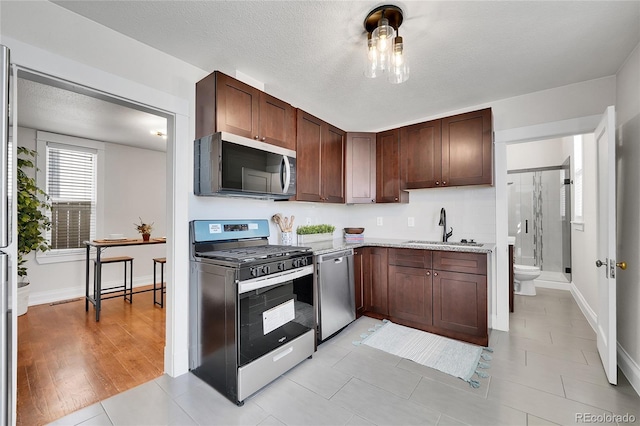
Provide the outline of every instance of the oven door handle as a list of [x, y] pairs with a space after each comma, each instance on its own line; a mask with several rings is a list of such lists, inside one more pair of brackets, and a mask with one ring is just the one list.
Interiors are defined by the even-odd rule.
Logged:
[[243, 281], [238, 281], [238, 293], [240, 294], [259, 289], [286, 282], [294, 279], [313, 274], [314, 270], [314, 265], [309, 265], [304, 267], [296, 269], [292, 271], [286, 271], [272, 274], [265, 277], [260, 277]]

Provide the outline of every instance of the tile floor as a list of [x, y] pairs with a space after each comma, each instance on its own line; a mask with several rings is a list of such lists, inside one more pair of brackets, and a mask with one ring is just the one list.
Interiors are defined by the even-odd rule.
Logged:
[[190, 373], [174, 378], [164, 376], [76, 412], [53, 423], [63, 425], [361, 425], [369, 424], [382, 425], [530, 425], [575, 424], [577, 413], [633, 415], [640, 423], [640, 398], [620, 372], [618, 386], [609, 386], [599, 360], [594, 333], [568, 291], [539, 289], [536, 297], [516, 296], [515, 312], [511, 316], [510, 333], [495, 331], [491, 333], [490, 344], [494, 349], [489, 378], [480, 379], [481, 387], [476, 390], [461, 380], [366, 346], [356, 346], [351, 343], [378, 321], [364, 316], [334, 338], [320, 346], [316, 354], [247, 400], [243, 407], [239, 408]]

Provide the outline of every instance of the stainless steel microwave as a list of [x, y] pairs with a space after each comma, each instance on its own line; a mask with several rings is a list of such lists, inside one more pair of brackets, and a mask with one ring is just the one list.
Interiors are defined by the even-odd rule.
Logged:
[[255, 140], [223, 132], [219, 132], [194, 141], [194, 191], [195, 195], [212, 196], [235, 196], [255, 198], [280, 199], [288, 199], [296, 194], [296, 155], [294, 151]]

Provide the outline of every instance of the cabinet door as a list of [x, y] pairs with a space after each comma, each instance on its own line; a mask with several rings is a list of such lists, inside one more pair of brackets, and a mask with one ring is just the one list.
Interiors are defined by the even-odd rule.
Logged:
[[347, 133], [346, 142], [346, 151], [345, 158], [346, 162], [345, 191], [346, 202], [355, 204], [364, 203], [371, 203], [375, 202], [376, 194], [376, 138], [375, 133]]
[[[477, 336], [484, 339], [479, 344], [486, 345], [487, 327], [487, 293], [486, 276], [446, 271], [433, 270], [433, 326], [456, 333], [461, 333], [472, 336]], [[457, 337], [453, 333], [451, 337]]]
[[458, 115], [442, 119], [442, 185], [447, 186], [476, 185], [481, 184], [492, 184], [492, 137], [491, 108]]
[[408, 192], [401, 191], [400, 168], [399, 135], [399, 129], [394, 129], [389, 131], [378, 133], [376, 137], [377, 141], [376, 146], [376, 202], [385, 203], [408, 202]]
[[363, 253], [363, 248], [359, 248], [354, 250], [354, 273], [355, 295], [356, 318], [359, 318], [363, 313], [365, 309], [364, 302], [364, 276]]
[[364, 278], [365, 287], [364, 291], [365, 299], [365, 311], [373, 312], [383, 315], [388, 315], [388, 279], [387, 275], [388, 267], [388, 256], [386, 248], [367, 248], [363, 260], [365, 269]]
[[418, 323], [422, 325], [432, 325], [432, 271], [427, 269], [390, 265], [388, 272], [388, 293], [389, 315], [394, 319], [400, 319]]
[[320, 160], [322, 201], [336, 203], [345, 203], [344, 190], [344, 165], [345, 143], [345, 132], [335, 127], [325, 123], [322, 141], [322, 152]]
[[260, 130], [259, 134], [260, 140], [275, 145], [292, 150], [296, 150], [296, 143], [295, 112], [293, 107], [289, 104], [265, 93], [260, 93], [260, 107], [259, 112]]
[[400, 139], [402, 181], [404, 182], [404, 188], [411, 189], [439, 187], [441, 184], [442, 162], [441, 139], [441, 120], [435, 120], [401, 128]]
[[321, 201], [322, 195], [321, 166], [320, 160], [322, 153], [322, 135], [323, 121], [301, 110], [297, 110], [297, 169], [296, 188], [297, 190], [296, 199], [300, 201]]
[[223, 74], [216, 71], [216, 131], [223, 131], [254, 139], [259, 137], [259, 107], [260, 103], [259, 98], [261, 92], [257, 89]]

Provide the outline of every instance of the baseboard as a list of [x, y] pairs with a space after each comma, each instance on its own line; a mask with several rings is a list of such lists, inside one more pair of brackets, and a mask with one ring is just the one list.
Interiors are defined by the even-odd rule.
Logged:
[[632, 386], [638, 395], [640, 396], [640, 367], [636, 361], [632, 358], [618, 342], [617, 345], [617, 358], [618, 366]]
[[556, 281], [552, 281], [536, 279], [534, 281], [535, 287], [554, 289], [562, 290], [571, 291], [571, 284], [569, 283], [565, 283]]
[[578, 305], [587, 320], [594, 331], [597, 333], [597, 315], [589, 305], [586, 300], [582, 294], [578, 289], [573, 282], [570, 285], [570, 290], [572, 294], [574, 299]]
[[[30, 292], [29, 297], [29, 306], [52, 303], [84, 297], [85, 295], [85, 288], [84, 284], [81, 286], [69, 287], [61, 289], [46, 291]], [[147, 276], [134, 277], [133, 288], [154, 284], [153, 283], [153, 275]], [[111, 287], [121, 285], [121, 281], [110, 281], [106, 282], [103, 282], [103, 287]]]
[[[616, 342], [617, 362], [618, 366], [630, 383], [638, 395], [640, 395], [640, 367], [636, 361], [632, 358], [620, 344], [619, 342]], [[591, 308], [573, 282], [571, 284], [571, 292], [576, 302], [587, 320], [594, 331], [597, 333], [597, 315]]]

